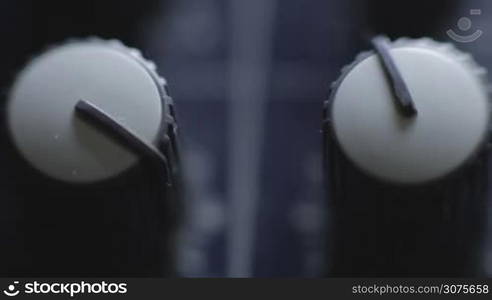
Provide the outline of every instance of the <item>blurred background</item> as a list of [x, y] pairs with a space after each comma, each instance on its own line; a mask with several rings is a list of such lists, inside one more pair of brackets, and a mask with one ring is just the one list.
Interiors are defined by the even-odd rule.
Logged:
[[[351, 62], [357, 53], [368, 48], [367, 38], [376, 33], [384, 33], [393, 38], [404, 36], [417, 37], [429, 36], [441, 41], [453, 43], [459, 48], [472, 53], [480, 65], [492, 69], [492, 2], [483, 0], [395, 1], [207, 0], [186, 0], [86, 1], [0, 1], [0, 32], [2, 36], [0, 51], [0, 86], [2, 90], [2, 101], [16, 73], [30, 59], [47, 47], [74, 38], [93, 36], [119, 39], [129, 46], [141, 49], [145, 57], [156, 62], [160, 74], [168, 80], [170, 92], [175, 101], [181, 133], [182, 159], [186, 183], [185, 218], [179, 235], [178, 270], [182, 276], [258, 276], [313, 277], [322, 275], [327, 212], [322, 169], [321, 124], [322, 103], [327, 97], [329, 84], [337, 78], [340, 68]], [[15, 218], [11, 202], [0, 199], [1, 239], [15, 239], [11, 225]], [[468, 43], [457, 43], [445, 33], [450, 29], [465, 35], [479, 29], [484, 32], [478, 40]], [[472, 27], [464, 31], [457, 23], [463, 16], [472, 19]], [[492, 276], [492, 247], [488, 248], [487, 270]], [[470, 15], [470, 9], [481, 9], [481, 15]]]

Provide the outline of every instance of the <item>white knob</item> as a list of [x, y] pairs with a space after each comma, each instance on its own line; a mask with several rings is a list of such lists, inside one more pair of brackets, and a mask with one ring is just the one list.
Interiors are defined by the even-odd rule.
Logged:
[[392, 44], [390, 53], [409, 90], [418, 113], [414, 116], [408, 117], [399, 113], [388, 79], [385, 74], [380, 58], [373, 52], [363, 54], [352, 64], [344, 69], [342, 76], [333, 86], [331, 97], [330, 118], [335, 139], [345, 154], [354, 164], [367, 173], [383, 180], [403, 184], [417, 184], [436, 180], [455, 171], [474, 156], [486, 140], [490, 118], [489, 95], [484, 79], [485, 71], [474, 63], [469, 56], [459, 52], [449, 45], [435, 42], [428, 39], [416, 40], [404, 39]]
[[134, 165], [138, 159], [134, 154], [93, 126], [76, 116], [75, 105], [80, 100], [90, 101], [137, 134], [148, 141], [156, 141], [160, 129], [162, 117], [165, 112], [162, 103], [162, 94], [158, 76], [145, 66], [147, 62], [133, 51], [114, 41], [88, 40], [68, 43], [51, 49], [31, 61], [19, 74], [9, 94], [7, 111], [9, 130], [15, 145], [26, 160], [43, 173], [58, 180], [76, 183], [89, 183], [114, 177]]

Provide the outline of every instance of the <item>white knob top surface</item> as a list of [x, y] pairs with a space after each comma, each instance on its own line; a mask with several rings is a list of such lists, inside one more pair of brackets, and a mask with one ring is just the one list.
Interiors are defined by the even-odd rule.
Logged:
[[383, 180], [402, 184], [416, 184], [435, 180], [454, 171], [474, 155], [484, 141], [487, 133], [490, 116], [488, 95], [482, 80], [475, 70], [466, 63], [466, 57], [456, 57], [443, 51], [439, 51], [426, 47], [409, 46], [392, 48], [390, 52], [409, 89], [418, 112], [415, 117], [405, 117], [398, 112], [389, 84], [378, 56], [374, 54], [367, 57], [350, 68], [338, 84], [332, 96], [331, 118], [336, 139], [348, 158], [367, 173]]
[[155, 141], [160, 128], [162, 113], [161, 97], [158, 86], [143, 62], [122, 47], [115, 47], [103, 42], [74, 42], [53, 48], [34, 59], [21, 71], [9, 94], [7, 113], [9, 130], [16, 146], [22, 155], [36, 168], [47, 175], [60, 180], [77, 183], [93, 182], [113, 177], [135, 164], [138, 158], [131, 152], [114, 141], [103, 132], [75, 115], [75, 105], [80, 100], [90, 101], [137, 134], [148, 141]]

